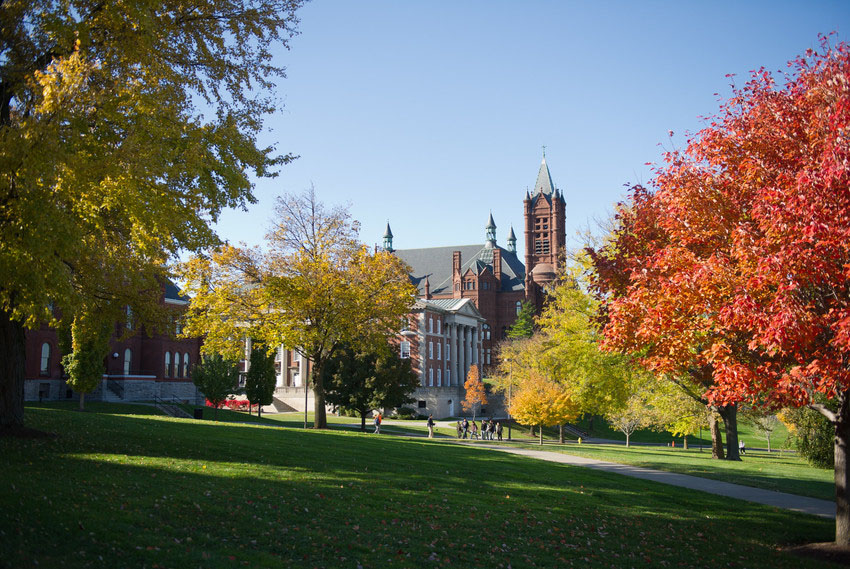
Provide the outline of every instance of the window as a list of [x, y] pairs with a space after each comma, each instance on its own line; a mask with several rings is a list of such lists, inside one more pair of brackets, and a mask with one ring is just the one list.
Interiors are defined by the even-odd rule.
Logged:
[[175, 335], [178, 336], [182, 333], [183, 329], [183, 325], [182, 320], [179, 316], [175, 321]]
[[428, 321], [428, 331], [429, 333], [433, 333], [433, 316], [432, 318], [429, 314]]
[[50, 356], [51, 348], [49, 343], [44, 343], [41, 349], [40, 372], [40, 376], [50, 376]]
[[491, 364], [491, 349], [488, 348], [486, 351], [486, 364]]
[[127, 348], [124, 352], [123, 373], [125, 376], [130, 374], [131, 370], [132, 358], [132, 353], [131, 349]]
[[446, 361], [449, 361], [450, 359], [451, 348], [451, 344], [447, 343], [445, 349], [446, 357]]
[[439, 334], [441, 334], [441, 320], [438, 319], [437, 322], [437, 329], [436, 333]]
[[482, 328], [482, 339], [486, 340], [490, 340], [491, 338], [489, 325], [485, 324]]
[[170, 352], [165, 352], [164, 361], [164, 377], [170, 377], [171, 373], [171, 356]]
[[445, 377], [446, 375], [446, 385], [449, 386], [451, 385], [451, 371], [452, 370], [448, 369], [446, 371]]
[[441, 359], [441, 347], [442, 343], [438, 341], [437, 346], [437, 355], [436, 359], [439, 360]]
[[429, 346], [428, 355], [429, 359], [433, 359], [433, 341], [429, 341]]
[[181, 357], [179, 352], [174, 352], [174, 377], [180, 377], [181, 369]]
[[433, 380], [433, 368], [429, 368], [428, 379], [428, 384], [429, 386], [433, 386], [434, 385]]
[[126, 308], [126, 323], [125, 325], [128, 330], [134, 330], [134, 320], [132, 308], [128, 305]]
[[406, 341], [402, 341], [400, 344], [400, 359], [410, 359], [410, 342]]
[[184, 377], [188, 378], [189, 376], [189, 366], [190, 360], [189, 355], [188, 353], [184, 353], [183, 360], [183, 372], [182, 377]]
[[483, 289], [485, 290], [489, 290], [490, 288], [490, 284], [488, 281], [484, 281], [486, 282], [483, 282]]
[[522, 307], [522, 303], [521, 301], [517, 301], [516, 304], [516, 314], [519, 315], [521, 311]]
[[437, 369], [437, 386], [441, 386], [442, 385], [441, 381], [442, 381], [441, 373], [441, 369]]
[[419, 400], [418, 403], [418, 408], [422, 409], [426, 408], [426, 401], [423, 400]]

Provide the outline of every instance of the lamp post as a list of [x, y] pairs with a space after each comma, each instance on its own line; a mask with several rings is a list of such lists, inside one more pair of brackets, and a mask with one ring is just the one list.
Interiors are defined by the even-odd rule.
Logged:
[[509, 360], [509, 374], [508, 397], [508, 440], [511, 441], [511, 419], [510, 406], [511, 402], [512, 382], [512, 360]]

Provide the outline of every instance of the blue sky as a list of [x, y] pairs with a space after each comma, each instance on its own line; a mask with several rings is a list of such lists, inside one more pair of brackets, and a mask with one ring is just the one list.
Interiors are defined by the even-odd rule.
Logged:
[[488, 214], [492, 211], [502, 247], [512, 223], [522, 246], [522, 199], [537, 177], [543, 144], [554, 183], [566, 194], [568, 243], [577, 245], [576, 232], [608, 216], [614, 203], [624, 198], [624, 185], [650, 181], [652, 163], [660, 162], [663, 149], [683, 145], [688, 132], [696, 132], [730, 92], [728, 73], [741, 85], [753, 69], [783, 70], [787, 61], [818, 43], [818, 33], [837, 32], [837, 39], [847, 41], [850, 30], [850, 1], [694, 2], [624, 2], [508, 1], [315, 0], [301, 9], [301, 33], [279, 57], [289, 76], [278, 87], [284, 107], [270, 119], [261, 142], [300, 156], [274, 179], [257, 181], [258, 203], [247, 212], [226, 212], [217, 227], [223, 239], [259, 244], [270, 223], [276, 195], [301, 192], [313, 184], [322, 202], [349, 205], [352, 216], [361, 222], [361, 241], [380, 244], [386, 221], [391, 222], [396, 249], [483, 243]]

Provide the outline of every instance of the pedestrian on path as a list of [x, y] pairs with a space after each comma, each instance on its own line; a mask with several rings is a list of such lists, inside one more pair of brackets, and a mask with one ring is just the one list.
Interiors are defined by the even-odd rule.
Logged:
[[374, 423], [375, 427], [374, 434], [380, 434], [380, 430], [382, 419], [381, 413], [379, 413], [375, 416], [374, 421]]
[[740, 441], [739, 439], [739, 453], [743, 455], [743, 454], [747, 454], [746, 453], [745, 443], [742, 438]]
[[433, 438], [434, 432], [434, 426], [435, 424], [433, 420], [432, 415], [429, 415], [427, 422], [428, 432], [429, 430], [428, 438]]

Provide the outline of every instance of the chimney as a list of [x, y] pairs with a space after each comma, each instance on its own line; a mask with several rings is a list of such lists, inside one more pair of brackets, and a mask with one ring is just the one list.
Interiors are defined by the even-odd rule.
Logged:
[[425, 298], [426, 300], [431, 298], [429, 277], [428, 279], [427, 275], [425, 278], [424, 288], [424, 292]]
[[452, 268], [453, 296], [455, 298], [460, 298], [462, 295], [462, 287], [460, 270], [461, 270], [461, 251], [454, 251], [453, 254]]

